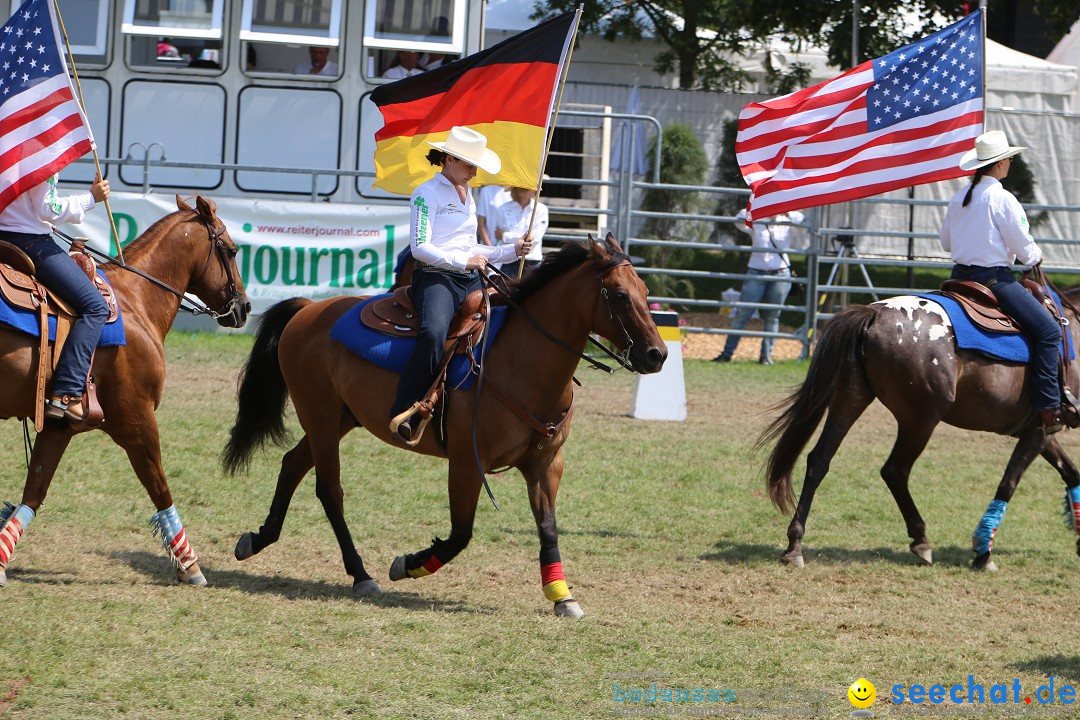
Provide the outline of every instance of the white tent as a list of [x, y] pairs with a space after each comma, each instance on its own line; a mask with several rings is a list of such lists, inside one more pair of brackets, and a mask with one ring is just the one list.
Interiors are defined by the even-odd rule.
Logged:
[[[1080, 19], [1072, 27], [1069, 33], [1062, 38], [1047, 57], [1047, 61], [1065, 66], [1071, 66], [1076, 72], [1080, 63]], [[1070, 109], [1074, 112], [1080, 112], [1080, 92], [1073, 94], [1073, 102]]]

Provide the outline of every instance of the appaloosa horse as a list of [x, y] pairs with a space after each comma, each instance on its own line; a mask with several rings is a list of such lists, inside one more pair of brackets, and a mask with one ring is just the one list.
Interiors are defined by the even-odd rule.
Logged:
[[[907, 488], [910, 471], [940, 421], [961, 428], [1016, 436], [1018, 441], [993, 500], [973, 533], [974, 568], [996, 571], [991, 555], [992, 539], [1024, 471], [1040, 453], [1058, 471], [1066, 485], [1066, 504], [1075, 530], [1080, 534], [1080, 474], [1054, 435], [1047, 435], [1029, 403], [1028, 365], [1002, 361], [957, 347], [952, 323], [940, 304], [922, 297], [900, 296], [866, 306], [849, 307], [836, 315], [825, 328], [802, 386], [782, 404], [783, 412], [764, 432], [758, 445], [777, 442], [767, 462], [767, 492], [782, 513], [796, 509], [788, 530], [789, 544], [781, 559], [798, 566], [803, 566], [802, 539], [814, 494], [847, 432], [874, 399], [879, 399], [898, 421], [897, 439], [880, 473], [898, 505], [912, 540], [910, 550], [927, 564], [932, 562], [931, 548], [925, 534], [925, 525]], [[796, 461], [825, 415], [825, 423], [817, 443], [808, 456], [801, 495], [795, 507], [791, 476]], [[1065, 291], [1063, 304], [1073, 347], [1078, 347], [1077, 313], [1073, 304], [1080, 299], [1080, 289]], [[1075, 360], [1068, 364], [1068, 385], [1077, 388], [1078, 364]]]
[[[250, 308], [235, 261], [237, 250], [223, 223], [217, 218], [213, 202], [198, 196], [194, 210], [177, 197], [178, 210], [158, 221], [124, 249], [127, 265], [158, 282], [111, 263], [102, 269], [119, 301], [127, 345], [98, 348], [91, 367], [105, 419], [101, 427], [124, 451], [157, 510], [150, 522], [154, 534], [160, 537], [182, 583], [198, 585], [207, 584], [173, 502], [162, 465], [155, 411], [161, 400], [165, 381], [164, 339], [177, 314], [185, 291], [197, 295], [223, 327], [243, 327]], [[0, 586], [7, 584], [5, 571], [17, 543], [44, 500], [61, 457], [77, 430], [65, 421], [48, 421], [36, 438], [20, 506], [7, 505], [0, 513]], [[30, 417], [34, 415], [38, 339], [0, 325], [0, 417]]]
[[[444, 447], [430, 431], [413, 450], [449, 459], [450, 537], [416, 553], [397, 557], [390, 568], [390, 580], [425, 577], [452, 560], [470, 541], [484, 469], [517, 467], [524, 476], [541, 543], [540, 560], [543, 591], [558, 616], [579, 617], [583, 614], [565, 582], [559, 551], [555, 515], [556, 496], [563, 470], [562, 446], [569, 434], [573, 397], [572, 378], [591, 330], [601, 335], [625, 353], [630, 367], [643, 374], [659, 371], [668, 353], [646, 304], [647, 290], [611, 234], [604, 243], [570, 244], [552, 254], [515, 289], [513, 299], [528, 315], [513, 309], [485, 355], [486, 370], [478, 400], [476, 386], [449, 391], [445, 422], [448, 436]], [[313, 465], [316, 470], [316, 490], [340, 545], [346, 569], [358, 593], [379, 593], [355, 548], [343, 516], [339, 442], [353, 427], [362, 426], [382, 441], [396, 445], [387, 426], [399, 375], [362, 360], [330, 337], [336, 321], [362, 299], [349, 296], [315, 303], [299, 299], [278, 303], [262, 317], [254, 348], [241, 377], [238, 415], [222, 460], [230, 473], [247, 465], [253, 450], [268, 440], [284, 443], [283, 410], [290, 396], [305, 435], [284, 457], [269, 513], [260, 531], [245, 533], [236, 545], [236, 558], [244, 560], [277, 540], [294, 490]], [[478, 455], [473, 454], [473, 431]]]

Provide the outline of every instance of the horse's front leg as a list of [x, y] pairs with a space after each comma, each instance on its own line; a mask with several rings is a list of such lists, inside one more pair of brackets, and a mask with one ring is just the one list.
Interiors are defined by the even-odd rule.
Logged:
[[173, 501], [161, 461], [159, 434], [155, 416], [151, 410], [135, 417], [116, 418], [110, 417], [105, 429], [117, 444], [125, 450], [134, 471], [149, 495], [157, 511], [150, 519], [149, 523], [153, 534], [159, 537], [176, 571], [179, 582], [192, 585], [207, 585], [206, 580], [198, 564], [198, 558], [189, 541]]
[[972, 564], [975, 570], [996, 572], [997, 568], [991, 557], [991, 553], [994, 537], [1003, 520], [1007, 505], [1015, 491], [1023, 474], [1037, 456], [1044, 451], [1048, 438], [1040, 424], [1033, 424], [1022, 433], [1010, 459], [996, 493], [973, 533], [972, 546], [975, 557]]
[[543, 592], [546, 598], [554, 604], [554, 611], [557, 616], [577, 619], [584, 616], [584, 612], [571, 594], [564, 575], [558, 544], [558, 534], [556, 520], [556, 498], [563, 470], [563, 455], [560, 447], [552, 456], [536, 459], [519, 466], [526, 480], [530, 502], [540, 541], [540, 571]]
[[7, 503], [0, 510], [0, 588], [7, 585], [6, 567], [10, 564], [17, 544], [43, 503], [58, 465], [73, 435], [66, 421], [48, 424], [36, 437], [22, 497], [21, 504], [17, 506]]
[[448, 488], [451, 518], [451, 531], [448, 539], [434, 538], [429, 547], [416, 553], [396, 557], [390, 566], [389, 577], [393, 582], [407, 578], [418, 579], [432, 574], [456, 557], [471, 541], [476, 509], [482, 481], [470, 453], [469, 457], [451, 458], [449, 465]]
[[[1059, 473], [1066, 486], [1064, 513], [1065, 524], [1080, 535], [1080, 472], [1061, 447], [1056, 437], [1050, 435], [1041, 454]], [[1080, 537], [1077, 541], [1077, 553], [1080, 554]]]

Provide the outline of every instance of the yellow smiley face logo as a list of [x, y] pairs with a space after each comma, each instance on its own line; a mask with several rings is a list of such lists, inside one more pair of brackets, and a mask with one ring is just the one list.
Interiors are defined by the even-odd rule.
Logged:
[[860, 678], [849, 687], [847, 695], [849, 700], [854, 707], [862, 709], [870, 707], [874, 702], [876, 698], [876, 691], [875, 686], [864, 678]]

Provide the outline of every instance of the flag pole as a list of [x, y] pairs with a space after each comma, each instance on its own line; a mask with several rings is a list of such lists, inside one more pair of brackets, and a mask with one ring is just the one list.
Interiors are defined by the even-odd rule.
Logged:
[[987, 42], [986, 28], [987, 24], [987, 15], [988, 11], [987, 4], [987, 0], [980, 0], [979, 4], [979, 8], [982, 12], [981, 24], [982, 40], [982, 95], [983, 99], [982, 108], [982, 132], [986, 131], [985, 123], [986, 115], [986, 86], [987, 74], [986, 70]]
[[[83, 114], [89, 124], [89, 119], [86, 115], [83, 93], [69, 39], [60, 11], [58, 0], [53, 0], [53, 5], [58, 24], [62, 34], [70, 63], [71, 70], [74, 78], [78, 95], [78, 101]], [[113, 236], [116, 240], [119, 261], [121, 265], [126, 265], [122, 251], [121, 243], [108, 197], [105, 197], [104, 202]], [[95, 143], [92, 143], [92, 151], [98, 180], [104, 179]]]
[[[551, 117], [542, 160], [540, 164], [540, 171], [536, 186], [536, 195], [534, 199], [532, 212], [526, 234], [528, 236], [533, 226], [537, 212], [546, 164], [549, 154], [556, 122], [561, 104], [562, 96], [576, 38], [577, 31], [584, 5], [579, 5], [576, 12], [565, 64], [562, 68], [555, 106]], [[519, 265], [517, 271], [517, 280], [522, 277], [525, 259], [523, 255], [519, 260]]]

